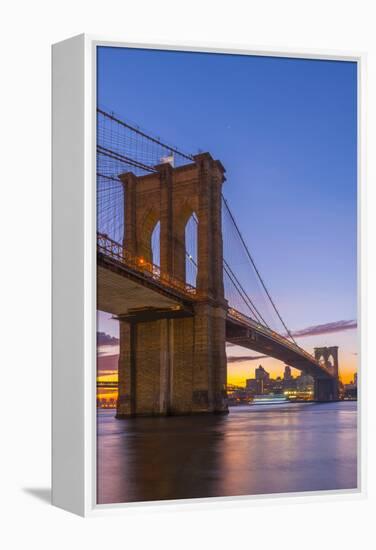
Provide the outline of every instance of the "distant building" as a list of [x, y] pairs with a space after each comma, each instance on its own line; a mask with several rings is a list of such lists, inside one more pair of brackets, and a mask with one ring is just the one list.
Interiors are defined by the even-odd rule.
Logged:
[[250, 393], [255, 394], [263, 394], [269, 386], [270, 380], [270, 376], [268, 372], [260, 364], [255, 370], [255, 378], [247, 379], [246, 382], [246, 388]]
[[268, 389], [270, 381], [270, 374], [261, 366], [263, 365], [259, 365], [255, 370], [256, 385], [257, 393], [260, 394], [264, 394], [267, 389]]
[[291, 377], [291, 379], [283, 379], [283, 387], [284, 391], [291, 390], [296, 390], [297, 388], [297, 384], [298, 378]]
[[288, 381], [292, 379], [291, 368], [290, 366], [286, 365], [284, 371], [284, 377], [283, 377], [285, 381]]
[[270, 380], [270, 382], [268, 388], [272, 393], [278, 394], [283, 393], [284, 385], [284, 381], [281, 377], [277, 377], [277, 379], [273, 380], [275, 379]]
[[254, 394], [256, 394], [260, 393], [259, 391], [260, 381], [254, 378], [250, 379], [247, 379], [246, 382], [246, 389], [250, 392]]
[[354, 373], [354, 376], [353, 381], [348, 384], [342, 384], [342, 390], [341, 395], [342, 393], [342, 398], [345, 399], [356, 400], [357, 398], [357, 373]]
[[314, 381], [312, 377], [306, 373], [302, 372], [300, 376], [297, 379], [297, 387], [298, 391], [304, 391], [302, 392], [314, 390], [313, 389], [314, 385]]
[[263, 365], [258, 365], [260, 366], [255, 369], [255, 378], [258, 380], [263, 379], [261, 380], [268, 381], [269, 381], [270, 377], [269, 373], [261, 366]]
[[287, 365], [286, 365], [284, 370], [284, 374], [282, 384], [284, 392], [285, 391], [289, 391], [296, 390], [297, 386], [297, 379], [292, 376], [291, 367]]
[[299, 377], [293, 377], [290, 366], [286, 365], [284, 371], [283, 377], [271, 378], [269, 373], [265, 370], [263, 366], [259, 365], [255, 370], [255, 377], [246, 380], [246, 391], [250, 397], [255, 395], [270, 394], [284, 394], [292, 399], [296, 399], [311, 400], [314, 392], [314, 381], [312, 377], [302, 372]]

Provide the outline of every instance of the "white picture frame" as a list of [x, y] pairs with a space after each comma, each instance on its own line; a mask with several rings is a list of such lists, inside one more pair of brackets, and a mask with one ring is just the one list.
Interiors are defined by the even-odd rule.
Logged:
[[[271, 50], [248, 47], [238, 48], [221, 44], [132, 44], [83, 34], [52, 45], [52, 132], [53, 242], [52, 267], [53, 273], [52, 354], [52, 501], [54, 505], [82, 516], [96, 515], [137, 506], [157, 507], [162, 506], [219, 506], [225, 501], [227, 505], [255, 505], [261, 500], [280, 502], [295, 500], [362, 498], [366, 495], [365, 411], [366, 407], [365, 327], [365, 273], [364, 240], [366, 188], [365, 179], [365, 54], [321, 51]], [[319, 491], [313, 493], [213, 498], [139, 504], [131, 503], [104, 505], [96, 505], [96, 263], [95, 212], [96, 174], [96, 50], [98, 46], [158, 49], [252, 55], [353, 61], [358, 65], [358, 299], [359, 354], [360, 364], [358, 378], [359, 395], [358, 418], [358, 486], [357, 490]]]

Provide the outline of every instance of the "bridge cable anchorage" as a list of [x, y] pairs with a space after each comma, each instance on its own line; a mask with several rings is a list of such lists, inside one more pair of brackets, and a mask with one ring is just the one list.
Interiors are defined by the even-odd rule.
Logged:
[[259, 272], [251, 254], [238, 226], [226, 200], [222, 193], [222, 198], [224, 202], [226, 208], [229, 214], [233, 224], [242, 243], [248, 257], [261, 283], [264, 290], [267, 295], [272, 306], [287, 333], [296, 346], [297, 344], [295, 340], [279, 312]]

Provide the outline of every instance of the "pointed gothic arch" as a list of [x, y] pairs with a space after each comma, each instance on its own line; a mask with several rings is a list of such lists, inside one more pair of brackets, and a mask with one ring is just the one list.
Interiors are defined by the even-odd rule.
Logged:
[[197, 281], [198, 257], [198, 221], [197, 214], [193, 211], [187, 220], [185, 226], [185, 281], [192, 286], [196, 287]]
[[160, 266], [160, 221], [157, 221], [151, 234], [151, 248], [152, 258], [151, 260], [154, 265]]

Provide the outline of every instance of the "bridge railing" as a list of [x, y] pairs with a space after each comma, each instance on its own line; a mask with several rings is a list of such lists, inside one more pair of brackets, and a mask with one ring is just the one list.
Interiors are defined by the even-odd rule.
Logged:
[[150, 262], [143, 258], [131, 254], [123, 246], [106, 235], [101, 233], [97, 233], [97, 251], [141, 273], [148, 278], [168, 286], [194, 299], [197, 294], [196, 288], [181, 280], [162, 271], [159, 266]]
[[289, 347], [296, 352], [297, 351], [302, 355], [303, 355], [312, 362], [314, 362], [319, 366], [325, 370], [329, 372], [328, 369], [317, 361], [314, 356], [309, 353], [305, 350], [299, 346], [290, 341], [278, 333], [267, 327], [258, 323], [249, 317], [232, 308], [228, 308], [228, 315], [235, 319], [243, 322], [249, 326], [250, 325], [259, 331], [264, 333], [265, 335], [270, 336], [282, 343], [284, 345]]

